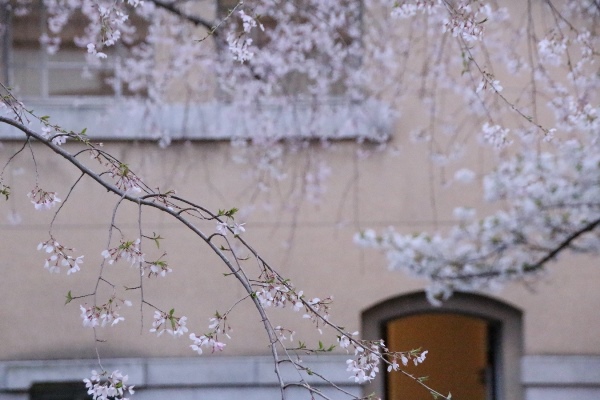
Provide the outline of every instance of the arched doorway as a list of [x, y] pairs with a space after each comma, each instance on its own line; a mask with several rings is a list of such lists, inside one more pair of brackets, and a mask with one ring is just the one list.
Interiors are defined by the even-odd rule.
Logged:
[[[376, 305], [363, 312], [363, 334], [366, 339], [384, 338], [390, 350], [408, 350], [420, 347], [429, 350], [427, 361], [417, 367], [409, 367], [407, 371], [419, 377], [428, 375], [428, 382], [433, 388], [452, 393], [454, 398], [465, 400], [518, 400], [523, 398], [520, 382], [520, 360], [522, 349], [521, 326], [521, 314], [519, 310], [499, 301], [481, 295], [458, 293], [440, 307], [433, 307], [427, 301], [424, 293], [420, 292], [394, 298]], [[430, 399], [431, 395], [409, 379], [397, 373], [383, 374], [365, 388], [365, 393], [375, 393], [387, 400], [411, 400]]]
[[[417, 366], [410, 363], [405, 369], [416, 377], [427, 377], [428, 385], [445, 394], [451, 392], [454, 398], [465, 400], [495, 400], [495, 351], [497, 347], [495, 342], [496, 332], [495, 325], [482, 318], [455, 313], [435, 313], [431, 312], [403, 317], [390, 321], [386, 325], [385, 340], [391, 351], [399, 351], [421, 347], [428, 350], [427, 362]], [[430, 400], [431, 395], [418, 386], [411, 382], [409, 378], [401, 374], [386, 374], [386, 391], [388, 400]]]

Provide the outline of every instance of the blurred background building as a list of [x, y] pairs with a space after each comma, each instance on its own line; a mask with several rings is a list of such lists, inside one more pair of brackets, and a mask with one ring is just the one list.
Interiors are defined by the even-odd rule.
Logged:
[[[43, 9], [37, 8], [29, 15], [17, 18], [4, 13], [1, 17], [10, 29], [3, 31], [1, 76], [29, 106], [71, 130], [87, 129], [91, 138], [103, 141], [105, 150], [123, 160], [153, 187], [172, 189], [212, 210], [241, 207], [239, 219], [247, 224], [245, 238], [284, 275], [309, 296], [334, 296], [331, 318], [351, 331], [359, 330], [364, 338], [384, 338], [392, 350], [429, 349], [426, 363], [408, 370], [418, 376], [429, 376], [428, 385], [459, 400], [590, 400], [600, 398], [600, 271], [597, 258], [565, 255], [537, 283], [512, 284], [495, 292], [456, 294], [439, 308], [429, 305], [423, 292], [426, 282], [387, 270], [385, 257], [378, 253], [355, 246], [352, 235], [364, 228], [382, 229], [391, 225], [406, 233], [444, 229], [453, 223], [452, 209], [465, 203], [485, 209], [479, 187], [444, 186], [445, 177], [454, 174], [431, 165], [427, 146], [411, 144], [408, 126], [397, 124], [389, 129], [389, 143], [398, 152], [376, 152], [370, 157], [361, 157], [352, 132], [335, 143], [333, 151], [314, 144], [289, 155], [290, 171], [302, 171], [315, 154], [332, 166], [320, 204], [293, 199], [294, 179], [283, 180], [269, 193], [252, 202], [253, 195], [259, 192], [247, 175], [248, 165], [234, 163], [226, 125], [232, 111], [217, 102], [189, 108], [175, 102], [165, 111], [163, 130], [171, 131], [176, 140], [163, 149], [141, 127], [144, 114], [131, 114], [119, 103], [129, 95], [120, 83], [106, 84], [116, 67], [108, 63], [89, 68], [77, 48], [66, 48], [53, 55], [41, 48], [39, 38], [44, 32]], [[14, 196], [1, 205], [0, 236], [0, 400], [71, 400], [87, 398], [81, 382], [98, 365], [93, 331], [82, 327], [77, 300], [64, 306], [66, 293], [87, 294], [94, 285], [114, 205], [118, 199], [103, 192], [89, 178], [79, 182], [54, 224], [54, 235], [86, 255], [80, 274], [49, 274], [43, 268], [44, 255], [35, 248], [46, 239], [52, 213], [37, 212], [23, 198], [34, 184], [34, 166], [30, 158], [19, 156], [6, 174]], [[157, 337], [149, 333], [152, 310], [125, 309], [125, 323], [99, 330], [97, 347], [105, 370], [121, 369], [137, 389], [134, 399], [263, 399], [279, 397], [268, 348], [268, 340], [251, 305], [242, 303], [230, 316], [231, 336], [224, 353], [197, 355], [190, 350], [188, 338]], [[212, 253], [204, 249], [188, 231], [165, 216], [150, 211], [144, 214], [145, 231], [161, 234], [173, 272], [168, 278], [147, 281], [148, 301], [188, 317], [190, 331], [201, 332], [214, 312], [227, 309], [245, 294]], [[384, 373], [365, 387], [354, 384], [345, 368], [346, 352], [335, 350], [332, 354], [305, 357], [314, 369], [352, 393], [367, 395], [374, 392], [386, 399], [429, 399], [431, 395], [401, 375]], [[34, 143], [40, 180], [64, 197], [78, 175], [74, 168]], [[319, 335], [310, 322], [287, 310], [273, 312], [273, 318], [296, 331], [299, 339], [309, 344], [335, 344], [335, 336]], [[24, 144], [19, 132], [1, 125], [1, 159], [5, 160]], [[117, 214], [120, 228], [135, 235], [138, 215], [136, 206], [122, 205]], [[483, 150], [476, 150], [462, 162], [478, 173], [488, 171], [494, 163]], [[124, 265], [113, 265], [107, 274], [122, 277], [125, 286], [136, 287], [139, 275]], [[187, 112], [193, 127], [217, 126], [214, 130], [196, 129], [181, 133], [180, 116]], [[292, 398], [310, 398], [307, 392], [292, 392]], [[77, 23], [63, 32], [73, 37]], [[417, 104], [404, 114], [420, 113]], [[345, 398], [336, 392], [331, 398]]]

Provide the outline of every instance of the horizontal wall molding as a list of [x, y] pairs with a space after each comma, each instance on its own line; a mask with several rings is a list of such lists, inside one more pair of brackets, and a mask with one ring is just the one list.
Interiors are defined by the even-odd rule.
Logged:
[[[70, 100], [27, 103], [27, 107], [33, 108], [37, 116], [48, 116], [51, 123], [58, 124], [64, 129], [80, 132], [87, 127], [86, 135], [93, 140], [158, 140], [166, 136], [172, 140], [223, 140], [252, 138], [266, 129], [276, 133], [280, 136], [269, 139], [319, 139], [342, 140], [359, 138], [376, 142], [383, 142], [388, 140], [392, 132], [393, 118], [386, 104], [373, 100], [355, 103], [344, 99], [328, 98], [316, 108], [312, 104], [299, 102], [293, 105], [265, 106], [260, 109], [221, 102], [211, 102], [191, 104], [165, 104], [152, 112], [151, 119], [144, 108], [134, 103], [116, 101], [110, 105], [105, 102], [92, 102], [85, 98]], [[0, 140], [24, 140], [24, 135], [13, 127], [0, 124]], [[32, 129], [40, 129], [40, 123], [33, 121]]]
[[[278, 385], [272, 357], [266, 356], [217, 357], [200, 357], [190, 358], [106, 359], [101, 362], [107, 371], [118, 370], [129, 376], [129, 384], [145, 388], [191, 387], [195, 388], [242, 387], [273, 387]], [[0, 362], [0, 391], [27, 391], [35, 382], [60, 382], [79, 381], [90, 376], [91, 370], [99, 370], [98, 360], [37, 360], [35, 361], [10, 361]], [[302, 357], [303, 363], [313, 371], [325, 376], [335, 384], [347, 388], [358, 388], [346, 370], [346, 361], [350, 356], [327, 355]], [[283, 378], [289, 382], [298, 381], [300, 375], [287, 363], [282, 363], [281, 368]], [[328, 385], [314, 375], [303, 373], [303, 377], [315, 387]]]
[[[214, 398], [235, 399], [244, 394], [250, 399], [276, 396], [278, 391], [272, 358], [267, 356], [209, 357], [200, 356], [191, 358], [131, 358], [102, 360], [104, 368], [110, 371], [118, 369], [129, 376], [129, 383], [142, 390], [144, 399], [165, 398], [177, 393], [188, 394], [190, 399], [198, 398], [200, 392], [204, 397], [211, 393], [220, 395]], [[595, 399], [600, 397], [600, 356], [564, 355], [528, 355], [521, 358], [521, 381], [528, 400], [544, 399], [549, 400], [570, 398]], [[89, 376], [92, 369], [99, 369], [97, 360], [56, 360], [10, 361], [0, 362], [0, 399], [27, 399], [26, 393], [34, 383], [79, 381]], [[324, 374], [335, 384], [358, 395], [362, 389], [349, 376], [346, 366], [347, 355], [303, 356], [304, 364], [316, 372]], [[298, 373], [284, 364], [282, 374], [287, 381], [298, 381]], [[316, 387], [324, 387], [328, 385], [315, 376], [305, 375], [306, 380]]]
[[600, 389], [600, 355], [596, 356], [590, 355], [529, 355], [523, 357], [521, 362], [522, 378], [523, 385], [527, 387], [544, 386], [558, 386], [562, 387], [569, 386], [598, 386]]

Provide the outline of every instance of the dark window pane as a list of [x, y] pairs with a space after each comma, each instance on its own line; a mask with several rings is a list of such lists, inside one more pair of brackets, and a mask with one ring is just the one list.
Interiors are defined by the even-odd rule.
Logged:
[[87, 390], [83, 382], [61, 382], [59, 383], [38, 383], [33, 385], [30, 390], [30, 400], [85, 400], [93, 398], [87, 394]]

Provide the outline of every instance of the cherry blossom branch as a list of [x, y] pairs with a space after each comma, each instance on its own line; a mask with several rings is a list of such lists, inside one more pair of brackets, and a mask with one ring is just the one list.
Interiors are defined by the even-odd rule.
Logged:
[[[235, 276], [245, 289], [258, 311], [268, 336], [282, 398], [285, 398], [285, 389], [290, 385], [283, 380], [279, 368], [282, 361], [278, 353], [277, 346], [281, 345], [289, 361], [291, 356], [275, 331], [280, 327], [274, 328], [267, 314], [260, 294], [252, 286], [257, 284], [264, 285], [261, 281], [251, 281], [239, 263], [240, 259], [227, 239], [225, 231], [216, 235], [207, 235], [189, 221], [187, 217], [196, 217], [205, 220], [215, 220], [234, 236], [257, 260], [261, 268], [268, 276], [272, 276], [303, 305], [316, 325], [323, 324], [333, 328], [344, 338], [353, 343], [361, 352], [365, 351], [373, 357], [372, 362], [388, 362], [379, 351], [375, 351], [364, 343], [353, 339], [338, 326], [328, 320], [328, 299], [322, 300], [317, 299], [309, 300], [304, 299], [301, 293], [297, 294], [291, 284], [274, 270], [239, 234], [240, 226], [236, 224], [232, 226], [224, 222], [222, 218], [231, 218], [233, 211], [220, 211], [217, 215], [194, 203], [170, 194], [155, 193], [151, 192], [138, 197], [128, 192], [132, 188], [122, 189], [104, 179], [105, 173], [96, 173], [77, 159], [77, 157], [64, 149], [50, 138], [46, 138], [16, 121], [0, 116], [0, 123], [6, 123], [22, 131], [28, 138], [37, 140], [65, 159], [81, 171], [81, 176], [77, 179], [76, 184], [84, 176], [90, 177], [107, 190], [120, 197], [113, 209], [109, 230], [107, 247], [110, 247], [113, 229], [119, 229], [116, 225], [116, 213], [123, 200], [138, 204], [138, 225], [140, 238], [145, 236], [141, 230], [141, 206], [152, 207], [170, 215], [182, 223], [199, 237], [218, 255], [229, 270], [231, 275]], [[117, 298], [114, 292], [117, 287], [102, 277], [102, 270], [111, 250], [106, 250], [94, 291], [89, 296], [94, 296], [94, 304], [90, 307], [81, 307], [84, 324], [90, 324], [94, 330], [95, 341], [100, 342], [96, 328], [101, 322], [102, 326], [107, 322], [113, 325], [123, 319], [113, 309], [123, 303], [128, 306], [130, 302]], [[104, 305], [98, 305], [97, 300], [98, 286], [102, 281], [112, 287], [114, 293]], [[156, 310], [162, 320], [166, 318], [177, 324], [184, 323], [185, 318], [173, 317], [173, 309], [169, 314]], [[229, 247], [220, 247], [212, 241], [216, 236], [224, 238]], [[307, 388], [316, 395], [320, 392], [312, 387], [300, 376], [301, 381], [300, 386]], [[124, 165], [104, 152], [97, 152], [112, 161], [113, 165]], [[118, 183], [133, 174], [129, 169], [124, 169], [122, 178], [118, 178]], [[72, 296], [69, 291], [67, 302], [84, 296]], [[224, 251], [231, 251], [232, 260], [225, 255]], [[217, 315], [218, 321], [224, 320], [224, 316]], [[151, 305], [143, 297], [141, 303]], [[171, 202], [178, 201], [184, 208]], [[414, 379], [433, 393], [431, 389]], [[77, 135], [68, 135], [77, 139]], [[82, 142], [90, 147], [89, 142]], [[135, 251], [141, 252], [138, 246]], [[130, 247], [129, 242], [124, 248]], [[138, 288], [142, 290], [143, 284]], [[121, 256], [115, 253], [115, 257]], [[396, 363], [394, 369], [398, 369]], [[150, 190], [145, 186], [146, 191]]]
[[572, 247], [572, 243], [581, 236], [595, 229], [600, 226], [600, 217], [572, 233], [552, 249], [548, 251], [546, 255], [533, 264], [527, 264], [523, 266], [522, 270], [518, 271], [514, 270], [498, 271], [486, 271], [478, 273], [466, 274], [459, 274], [449, 277], [441, 277], [438, 275], [432, 275], [433, 280], [441, 279], [444, 280], [459, 280], [463, 281], [480, 278], [491, 278], [500, 276], [535, 272], [544, 268], [547, 263], [553, 260], [562, 252]]
[[512, 102], [507, 99], [505, 95], [501, 93], [492, 77], [483, 69], [475, 59], [468, 44], [461, 39], [462, 47], [463, 51], [469, 55], [469, 61], [475, 65], [482, 78], [486, 83], [494, 92], [508, 107], [522, 118], [539, 129], [547, 135], [550, 135], [550, 130], [534, 120], [531, 116], [527, 115], [518, 107]]
[[[17, 122], [8, 118], [0, 116], [0, 122], [10, 125], [22, 131], [29, 138], [34, 138], [48, 147], [53, 151], [64, 158], [78, 169], [84, 174], [90, 177], [107, 190], [120, 196], [119, 202], [126, 200], [141, 205], [156, 208], [163, 212], [172, 216], [183, 224], [203, 240], [230, 270], [231, 274], [235, 276], [242, 285], [248, 294], [254, 293], [250, 283], [244, 272], [231, 262], [223, 252], [211, 241], [209, 236], [205, 234], [196, 227], [190, 222], [180, 213], [166, 206], [128, 194], [126, 190], [122, 190], [113, 185], [101, 178], [101, 176], [84, 165], [70, 153], [51, 141], [46, 139], [37, 133]], [[255, 305], [263, 323], [269, 339], [271, 351], [274, 359], [274, 364], [275, 372], [278, 378], [282, 394], [282, 398], [284, 398], [284, 382], [279, 369], [279, 357], [275, 346], [279, 341], [275, 334], [265, 310], [258, 299], [254, 296], [250, 297]], [[113, 219], [110, 227], [114, 226], [114, 219], [117, 207], [113, 211]], [[99, 276], [94, 294], [101, 279]], [[215, 219], [218, 216], [212, 215]]]
[[179, 17], [186, 21], [190, 22], [196, 26], [200, 26], [204, 27], [209, 30], [212, 35], [217, 36], [218, 32], [216, 31], [214, 23], [212, 23], [207, 20], [197, 16], [189, 14], [180, 9], [176, 7], [175, 3], [169, 3], [159, 0], [148, 0], [159, 8], [167, 11], [174, 15]]
[[55, 212], [51, 221], [49, 225], [49, 235], [52, 236], [51, 232], [52, 232], [53, 225], [60, 211], [65, 205], [76, 186], [86, 174], [82, 173], [71, 186], [64, 199], [58, 207], [57, 211]]

